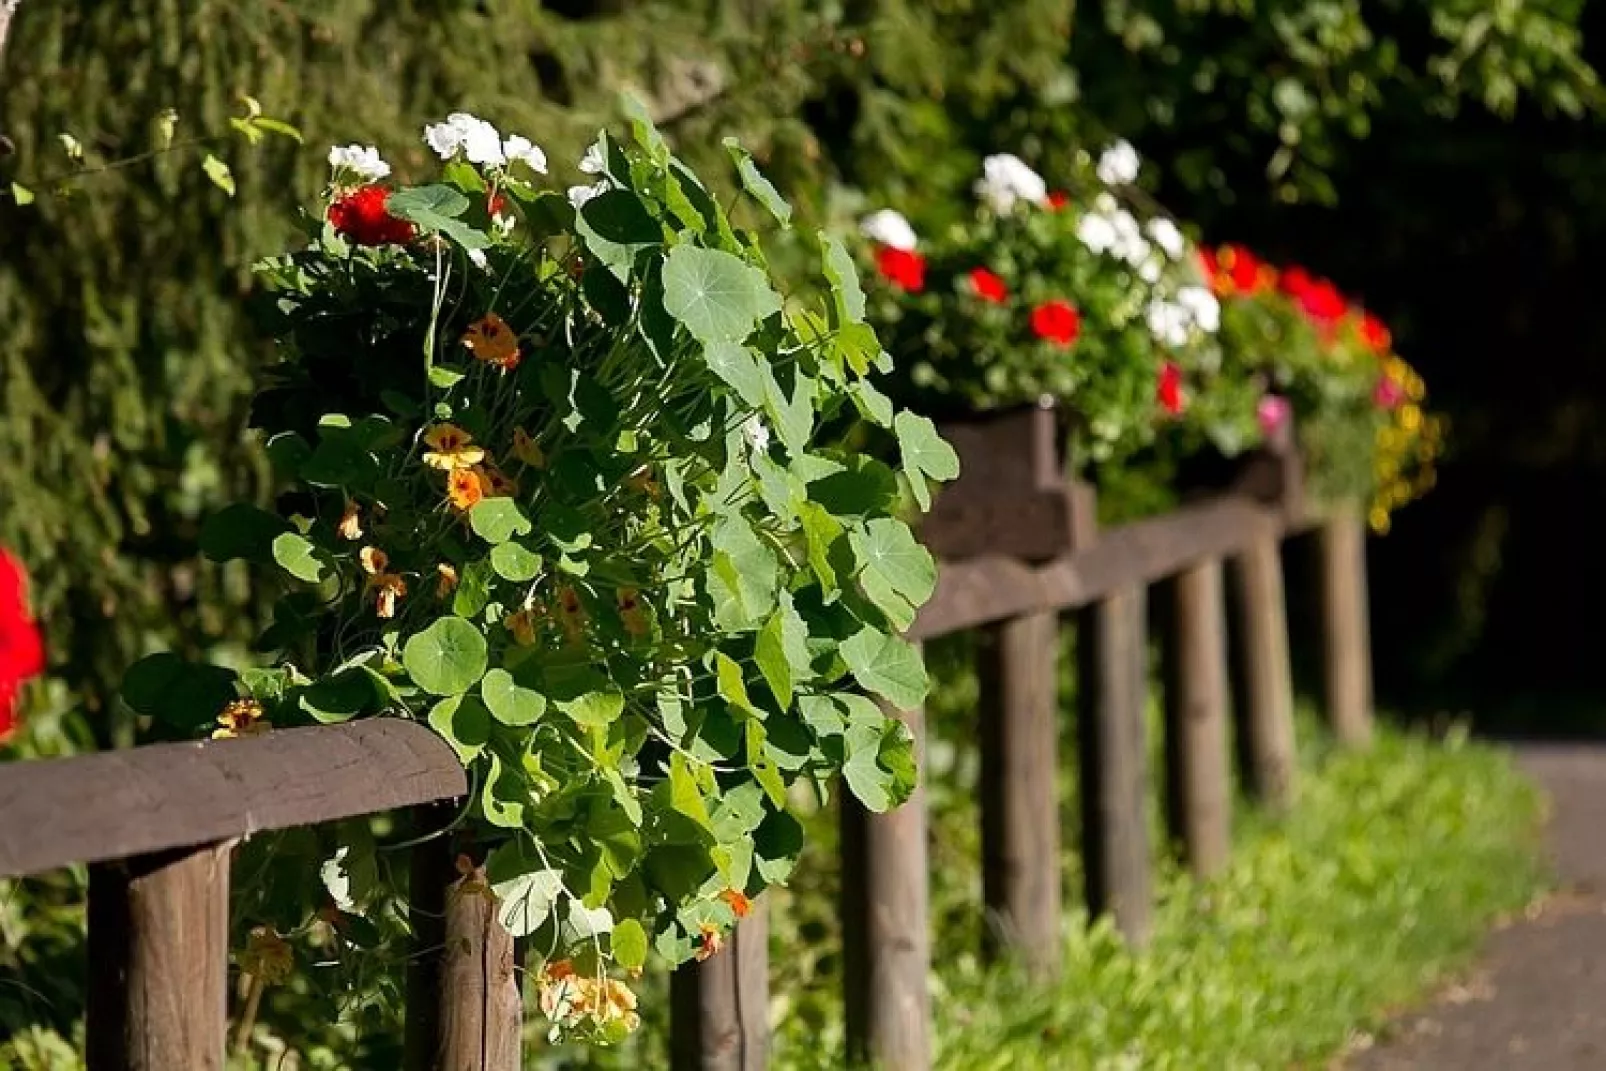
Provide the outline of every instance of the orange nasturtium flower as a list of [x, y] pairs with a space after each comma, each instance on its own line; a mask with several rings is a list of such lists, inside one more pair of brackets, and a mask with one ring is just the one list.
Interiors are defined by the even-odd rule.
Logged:
[[535, 621], [535, 615], [530, 609], [526, 608], [507, 615], [503, 620], [503, 624], [513, 636], [516, 643], [520, 646], [531, 646], [536, 642]]
[[448, 476], [448, 497], [451, 504], [459, 510], [466, 511], [470, 509], [484, 498], [486, 493], [486, 481], [484, 476], [478, 469], [454, 469]]
[[704, 961], [719, 953], [724, 947], [723, 935], [717, 926], [710, 923], [705, 922], [700, 925], [699, 946], [695, 957], [698, 962]]
[[424, 435], [424, 443], [431, 448], [423, 454], [423, 461], [433, 468], [450, 471], [468, 469], [481, 463], [486, 456], [483, 448], [473, 445], [473, 437], [457, 426], [447, 423], [440, 423], [432, 426]]
[[639, 638], [647, 635], [650, 630], [650, 624], [636, 588], [624, 587], [616, 591], [616, 601], [621, 620], [628, 635]]
[[239, 962], [242, 970], [267, 984], [280, 984], [289, 977], [293, 966], [293, 953], [291, 947], [276, 932], [265, 926], [256, 926], [250, 932], [247, 947], [240, 953]]
[[578, 595], [572, 587], [565, 585], [557, 590], [558, 623], [569, 640], [579, 639], [584, 630], [586, 616], [583, 604]]
[[721, 899], [730, 907], [734, 915], [739, 919], [745, 918], [751, 911], [751, 901], [742, 891], [731, 888], [724, 890], [719, 894]]
[[395, 573], [380, 573], [371, 577], [368, 583], [369, 588], [376, 593], [376, 615], [382, 619], [394, 618], [397, 600], [407, 594], [407, 585], [404, 578]]
[[462, 337], [462, 344], [478, 359], [510, 371], [517, 367], [521, 358], [517, 334], [500, 316], [493, 312], [488, 312], [485, 316], [471, 324]]
[[436, 596], [443, 599], [452, 593], [457, 586], [459, 579], [458, 574], [454, 566], [448, 563], [438, 563], [437, 568], [437, 577]]
[[388, 555], [384, 551], [372, 546], [364, 546], [359, 553], [359, 561], [364, 571], [371, 576], [375, 576], [387, 571], [389, 563]]
[[226, 739], [259, 735], [272, 729], [271, 723], [267, 721], [262, 705], [256, 699], [238, 699], [227, 703], [217, 718], [218, 727], [212, 734], [212, 739]]
[[512, 453], [524, 465], [537, 469], [545, 468], [545, 455], [539, 446], [521, 425], [513, 430], [512, 445]]
[[517, 483], [494, 466], [486, 465], [480, 470], [485, 480], [485, 497], [503, 497], [516, 496], [518, 492], [518, 487]]
[[347, 499], [345, 506], [344, 513], [337, 527], [338, 534], [344, 539], [351, 541], [355, 541], [361, 538], [364, 533], [360, 523], [359, 506], [354, 500]]
[[657, 499], [660, 494], [660, 487], [650, 466], [643, 465], [628, 476], [625, 483], [629, 489], [653, 499]]

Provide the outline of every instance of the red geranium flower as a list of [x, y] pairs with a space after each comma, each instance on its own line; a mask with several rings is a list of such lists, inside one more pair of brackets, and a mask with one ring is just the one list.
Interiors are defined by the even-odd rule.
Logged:
[[1280, 279], [1280, 286], [1284, 293], [1297, 298], [1304, 294], [1314, 282], [1308, 271], [1299, 266], [1293, 266], [1284, 270]]
[[1380, 356], [1388, 354], [1392, 345], [1391, 333], [1385, 324], [1377, 317], [1370, 313], [1362, 313], [1359, 329], [1362, 340], [1374, 353]]
[[1001, 304], [1007, 299], [1008, 294], [1007, 287], [1003, 279], [987, 269], [979, 267], [971, 271], [969, 277], [971, 285], [978, 297], [990, 303]]
[[406, 243], [415, 236], [416, 230], [412, 223], [390, 215], [387, 209], [389, 191], [383, 187], [370, 185], [358, 189], [334, 202], [328, 210], [328, 219], [337, 231], [358, 245], [371, 246]]
[[1074, 344], [1080, 333], [1081, 319], [1077, 310], [1068, 302], [1061, 300], [1053, 300], [1034, 307], [1030, 319], [1031, 329], [1039, 338], [1062, 347], [1068, 347]]
[[1182, 371], [1176, 363], [1168, 361], [1162, 364], [1158, 378], [1156, 395], [1158, 403], [1170, 415], [1179, 415], [1184, 407], [1184, 398], [1182, 390]]
[[26, 578], [19, 563], [7, 552], [0, 550], [0, 741], [9, 736], [15, 726], [15, 700], [21, 684], [38, 675], [44, 670], [44, 655], [42, 638], [27, 609]]
[[1069, 195], [1063, 191], [1053, 191], [1048, 194], [1047, 202], [1049, 209], [1057, 211], [1065, 207], [1069, 202]]
[[504, 194], [498, 192], [490, 195], [487, 201], [487, 213], [494, 217], [502, 213], [506, 207], [506, 198]]
[[1325, 280], [1315, 280], [1310, 283], [1297, 298], [1306, 316], [1321, 326], [1329, 329], [1348, 312], [1348, 303], [1334, 285]]
[[879, 273], [897, 287], [911, 293], [919, 293], [924, 287], [925, 258], [911, 250], [902, 250], [884, 246], [877, 251], [876, 263]]

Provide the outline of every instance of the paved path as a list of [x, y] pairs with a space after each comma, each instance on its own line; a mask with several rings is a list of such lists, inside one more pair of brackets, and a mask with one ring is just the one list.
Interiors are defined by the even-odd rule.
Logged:
[[1374, 1048], [1353, 1054], [1343, 1065], [1353, 1071], [1590, 1071], [1606, 1068], [1606, 744], [1519, 744], [1521, 764], [1549, 791], [1553, 808], [1549, 841], [1561, 885], [1557, 894], [1526, 917], [1490, 936], [1480, 966], [1425, 1010], [1403, 1016]]

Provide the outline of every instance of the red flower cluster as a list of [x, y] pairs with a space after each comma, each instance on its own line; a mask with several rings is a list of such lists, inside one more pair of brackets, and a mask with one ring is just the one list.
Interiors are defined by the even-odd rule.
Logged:
[[1168, 414], [1175, 416], [1180, 414], [1184, 407], [1184, 397], [1182, 387], [1182, 372], [1179, 366], [1174, 362], [1167, 361], [1162, 364], [1158, 377], [1156, 395], [1157, 402]]
[[1386, 325], [1372, 313], [1366, 312], [1362, 314], [1359, 328], [1360, 336], [1365, 344], [1378, 356], [1386, 356], [1392, 348], [1392, 336]]
[[876, 265], [880, 274], [896, 286], [910, 293], [918, 293], [924, 289], [925, 258], [913, 251], [897, 249], [889, 246], [883, 246], [876, 252]]
[[412, 223], [390, 215], [387, 206], [390, 191], [380, 186], [370, 185], [359, 188], [331, 204], [328, 211], [328, 219], [337, 231], [358, 245], [371, 246], [406, 243], [416, 235], [416, 229]]
[[969, 276], [970, 283], [976, 295], [986, 302], [997, 304], [1005, 303], [1008, 296], [1007, 286], [1002, 278], [985, 268], [978, 267], [972, 270]]
[[1070, 303], [1057, 299], [1042, 304], [1033, 309], [1030, 319], [1032, 331], [1041, 339], [1062, 347], [1070, 347], [1079, 336], [1081, 328], [1080, 314]]
[[1229, 244], [1221, 247], [1219, 252], [1203, 247], [1199, 254], [1212, 288], [1218, 295], [1244, 295], [1262, 292], [1277, 284], [1277, 271], [1243, 246]]
[[0, 740], [6, 739], [15, 727], [15, 704], [21, 684], [43, 672], [44, 666], [43, 642], [38, 629], [28, 612], [26, 596], [26, 578], [19, 563], [7, 552], [0, 550]]
[[1312, 276], [1303, 269], [1296, 266], [1288, 269], [1281, 276], [1281, 289], [1294, 299], [1308, 318], [1319, 327], [1331, 330], [1349, 311], [1349, 304], [1342, 294], [1330, 281]]
[[1065, 207], [1069, 202], [1069, 195], [1063, 191], [1054, 191], [1049, 193], [1047, 201], [1048, 207], [1052, 210], [1057, 211]]

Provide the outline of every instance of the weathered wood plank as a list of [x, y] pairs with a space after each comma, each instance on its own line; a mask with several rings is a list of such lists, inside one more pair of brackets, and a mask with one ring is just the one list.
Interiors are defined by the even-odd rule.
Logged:
[[1198, 561], [1237, 554], [1257, 540], [1278, 537], [1287, 527], [1280, 511], [1260, 505], [1246, 497], [1231, 495], [1180, 508], [1176, 512], [1099, 532], [1097, 541], [1086, 548], [1038, 567], [994, 554], [941, 565], [935, 595], [919, 613], [909, 636], [925, 639], [1024, 614], [1069, 609], [1087, 605], [1114, 591], [1154, 583]]
[[1035, 976], [1048, 977], [1058, 972], [1062, 954], [1061, 926], [1060, 815], [1058, 795], [1058, 682], [1059, 622], [1056, 614], [1042, 613], [1009, 620], [984, 630], [979, 636], [981, 799], [984, 902], [988, 913], [988, 953], [1016, 956]]
[[1178, 573], [1161, 594], [1169, 602], [1164, 640], [1164, 695], [1166, 715], [1167, 815], [1171, 834], [1181, 845], [1191, 871], [1204, 879], [1221, 872], [1230, 852], [1231, 798], [1223, 589], [1220, 562], [1208, 559]]
[[704, 962], [683, 964], [671, 974], [671, 1068], [675, 1071], [763, 1071], [768, 1065], [768, 899], [761, 897], [753, 902], [749, 915], [739, 923], [722, 950]]
[[1249, 788], [1265, 806], [1276, 812], [1286, 811], [1294, 801], [1296, 754], [1292, 684], [1284, 586], [1279, 544], [1275, 536], [1267, 535], [1254, 541], [1232, 562], [1239, 640], [1237, 652], [1242, 726], [1247, 747]]
[[1373, 707], [1364, 522], [1357, 507], [1352, 503], [1333, 511], [1317, 535], [1322, 611], [1326, 712], [1338, 740], [1347, 747], [1366, 747], [1372, 736]]
[[89, 1071], [219, 1071], [224, 1066], [227, 1020], [229, 846], [217, 844], [99, 864], [90, 868], [88, 957], [91, 965], [86, 1024], [86, 1064]]
[[[911, 798], [898, 809], [880, 815], [868, 812], [845, 792], [841, 797], [843, 962], [846, 1034], [851, 1059], [868, 1061], [884, 1071], [924, 1071], [931, 1066], [931, 1015], [928, 981], [930, 966], [929, 898], [927, 863], [927, 822], [924, 787], [917, 786]], [[897, 714], [913, 733], [919, 761], [924, 764], [924, 714], [917, 710]]]
[[23, 875], [78, 862], [95, 862], [226, 840], [259, 831], [301, 826], [465, 794], [465, 773], [448, 746], [425, 725], [387, 717], [331, 726], [283, 730], [245, 739], [157, 745], [64, 759], [0, 765], [0, 814], [0, 877]]
[[1147, 656], [1143, 589], [1132, 587], [1116, 591], [1079, 613], [1077, 627], [1080, 760], [1084, 832], [1083, 841], [1089, 909], [1095, 914], [1110, 914], [1119, 930], [1135, 947], [1147, 943], [1152, 927], [1152, 885], [1145, 719]]

